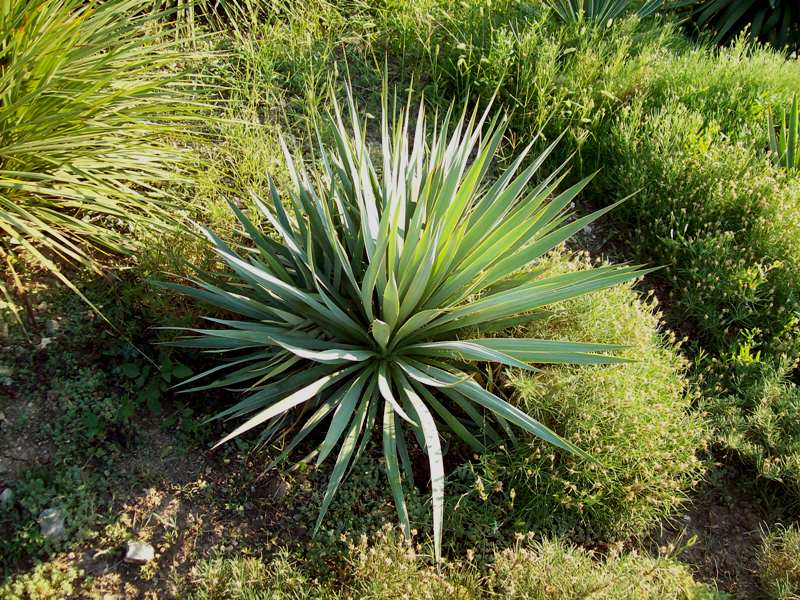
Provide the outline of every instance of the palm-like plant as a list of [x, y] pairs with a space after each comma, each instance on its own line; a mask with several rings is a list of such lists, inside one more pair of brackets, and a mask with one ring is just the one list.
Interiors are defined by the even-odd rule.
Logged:
[[[133, 248], [129, 227], [162, 226], [168, 219], [164, 207], [165, 197], [155, 186], [177, 179], [174, 162], [179, 153], [165, 138], [176, 120], [192, 112], [167, 72], [178, 56], [173, 49], [142, 33], [151, 16], [133, 16], [141, 4], [133, 0], [14, 0], [0, 3], [0, 233], [0, 253], [8, 268], [23, 256], [50, 271], [77, 292], [60, 267], [66, 263], [94, 268], [96, 253], [127, 252]], [[11, 300], [8, 288], [0, 284], [0, 289]]]
[[784, 111], [780, 122], [775, 123], [771, 111], [768, 115], [768, 122], [770, 153], [773, 162], [777, 167], [781, 167], [790, 172], [800, 170], [800, 139], [798, 135], [800, 128], [800, 109], [797, 96], [794, 96], [791, 109], [788, 114]]
[[800, 5], [794, 0], [664, 0], [663, 5], [667, 8], [671, 8], [688, 14], [699, 29], [705, 29], [710, 31], [716, 43], [727, 43], [746, 29], [751, 38], [770, 43], [780, 48], [787, 46], [794, 48], [800, 43]]
[[564, 165], [534, 185], [530, 182], [554, 145], [521, 169], [531, 145], [490, 185], [485, 180], [504, 134], [505, 120], [461, 116], [450, 130], [451, 113], [433, 127], [432, 139], [427, 143], [425, 111], [420, 105], [412, 135], [410, 107], [390, 116], [384, 99], [379, 170], [373, 160], [364, 127], [350, 98], [349, 130], [334, 100], [332, 122], [335, 144], [319, 147], [322, 176], [314, 177], [284, 149], [293, 184], [287, 205], [273, 186], [270, 205], [253, 196], [253, 203], [273, 232], [264, 232], [236, 206], [231, 205], [253, 247], [235, 250], [209, 230], [205, 233], [231, 272], [225, 280], [195, 279], [194, 285], [162, 284], [239, 316], [231, 319], [209, 318], [218, 328], [193, 328], [170, 344], [230, 356], [226, 362], [183, 382], [187, 384], [228, 369], [226, 376], [187, 391], [244, 385], [248, 394], [217, 417], [247, 418], [218, 444], [260, 426], [264, 442], [291, 425], [290, 414], [301, 424], [278, 458], [283, 461], [319, 424], [328, 423], [326, 436], [306, 459], [321, 463], [339, 446], [319, 515], [318, 528], [347, 469], [358, 459], [380, 422], [387, 477], [403, 530], [410, 531], [401, 480], [413, 481], [406, 431], [415, 437], [430, 462], [435, 552], [440, 557], [444, 472], [438, 428], [445, 426], [476, 452], [512, 434], [512, 424], [560, 448], [585, 457], [578, 448], [479, 383], [485, 378], [471, 363], [485, 361], [531, 371], [530, 363], [617, 363], [624, 359], [606, 354], [619, 346], [501, 336], [503, 331], [532, 319], [542, 307], [634, 278], [646, 272], [638, 268], [606, 266], [552, 277], [532, 268], [543, 255], [614, 206], [571, 221], [569, 207], [588, 179], [552, 197], [565, 173]]
[[[607, 23], [611, 20], [615, 19], [628, 12], [632, 4], [631, 0], [547, 0], [547, 4], [565, 23], [574, 24], [586, 21], [597, 23]], [[646, 16], [656, 11], [660, 6], [662, 0], [648, 0], [635, 11], [641, 16]]]

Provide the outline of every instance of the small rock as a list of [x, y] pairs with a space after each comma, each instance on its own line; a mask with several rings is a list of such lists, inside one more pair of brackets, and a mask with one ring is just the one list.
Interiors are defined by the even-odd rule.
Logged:
[[124, 560], [127, 563], [141, 565], [145, 564], [154, 559], [155, 552], [153, 546], [144, 542], [136, 541], [128, 541], [126, 553]]
[[52, 338], [48, 337], [42, 337], [39, 343], [36, 347], [39, 350], [43, 350], [49, 345], [52, 343]]
[[13, 506], [15, 498], [15, 494], [11, 488], [5, 488], [0, 495], [0, 507], [4, 510], [8, 510]]
[[41, 535], [47, 539], [53, 541], [61, 539], [65, 536], [66, 532], [65, 527], [65, 516], [62, 510], [58, 508], [50, 508], [45, 510], [39, 515], [38, 520]]
[[45, 324], [45, 329], [47, 336], [52, 337], [56, 334], [59, 328], [59, 322], [53, 319], [48, 319]]
[[288, 495], [289, 491], [289, 486], [283, 479], [279, 477], [275, 477], [270, 483], [270, 490], [275, 500], [279, 500], [284, 498]]

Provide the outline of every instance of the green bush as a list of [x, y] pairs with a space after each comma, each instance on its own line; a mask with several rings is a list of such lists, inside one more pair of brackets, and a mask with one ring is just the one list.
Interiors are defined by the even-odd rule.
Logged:
[[785, 54], [768, 48], [752, 45], [741, 39], [729, 48], [715, 49], [702, 45], [678, 46], [674, 40], [668, 40], [659, 51], [652, 51], [652, 61], [647, 66], [648, 79], [646, 87], [637, 94], [646, 104], [648, 109], [655, 111], [672, 103], [683, 105], [686, 109], [700, 114], [710, 123], [715, 123], [725, 135], [738, 142], [745, 142], [759, 154], [764, 148], [768, 110], [779, 111], [789, 106], [793, 96], [800, 87], [800, 66], [794, 61], [787, 60]]
[[72, 566], [53, 561], [37, 564], [29, 573], [11, 576], [0, 584], [0, 598], [7, 600], [59, 600], [70, 597], [78, 597], [87, 582], [83, 571]]
[[682, 317], [690, 319], [696, 338], [708, 352], [719, 356], [746, 336], [756, 332], [750, 344], [767, 353], [785, 352], [793, 345], [800, 306], [798, 283], [792, 272], [800, 260], [795, 225], [800, 223], [800, 183], [773, 169], [765, 158], [754, 157], [748, 147], [726, 142], [713, 122], [708, 122], [704, 116], [675, 102], [651, 114], [638, 105], [619, 113], [609, 141], [607, 169], [603, 174], [606, 192], [639, 192], [616, 212], [618, 222], [625, 225], [632, 249], [642, 259], [667, 266], [665, 274], [675, 292], [672, 301]]
[[307, 576], [287, 554], [281, 554], [267, 562], [255, 557], [242, 556], [233, 558], [221, 557], [202, 560], [195, 565], [183, 592], [179, 597], [189, 600], [256, 600], [269, 598], [275, 600], [292, 600], [333, 599], [339, 596], [323, 584]]
[[724, 368], [730, 373], [734, 373], [729, 387], [735, 391], [724, 394], [706, 403], [706, 409], [716, 429], [718, 438], [725, 448], [732, 450], [741, 458], [755, 466], [759, 474], [768, 479], [783, 482], [796, 497], [800, 497], [800, 423], [796, 417], [800, 412], [800, 387], [788, 378], [788, 372], [760, 362], [748, 362], [738, 359], [727, 362]]
[[654, 598], [682, 600], [721, 599], [728, 597], [716, 591], [712, 586], [695, 582], [687, 567], [670, 558], [653, 558], [633, 552], [620, 554], [613, 553], [603, 558], [580, 548], [572, 547], [556, 540], [544, 540], [498, 554], [490, 575], [490, 586], [504, 598], [524, 600], [567, 600], [591, 597], [598, 600], [641, 600]]
[[687, 568], [668, 557], [653, 558], [633, 552], [602, 557], [556, 540], [533, 541], [529, 536], [522, 536], [514, 547], [495, 554], [484, 573], [472, 561], [445, 562], [435, 567], [425, 560], [424, 549], [400, 542], [390, 531], [384, 530], [370, 540], [365, 537], [350, 545], [349, 556], [338, 583], [314, 580], [304, 576], [302, 563], [284, 554], [267, 561], [255, 558], [220, 558], [203, 561], [196, 567], [183, 597], [194, 600], [275, 598], [286, 599], [359, 599], [382, 600], [409, 598], [424, 600], [476, 600], [489, 597], [534, 600], [565, 600], [591, 597], [600, 600], [641, 600], [653, 598], [682, 600], [721, 599], [726, 597], [711, 586], [695, 582]]
[[763, 541], [758, 566], [758, 574], [765, 596], [770, 600], [792, 600], [800, 597], [800, 530], [795, 526], [783, 528], [777, 528], [767, 534]]
[[[582, 462], [559, 456], [536, 442], [521, 441], [520, 445], [484, 455], [479, 462], [459, 468], [455, 480], [457, 501], [447, 513], [471, 545], [502, 536], [510, 530], [568, 532], [577, 539], [621, 539], [643, 532], [678, 507], [702, 470], [695, 453], [704, 443], [704, 428], [699, 416], [691, 411], [691, 399], [683, 373], [685, 366], [673, 340], [658, 332], [659, 317], [654, 300], [640, 301], [629, 285], [575, 300], [553, 310], [551, 316], [532, 325], [525, 335], [576, 339], [586, 342], [607, 339], [630, 344], [626, 355], [634, 361], [604, 369], [589, 366], [549, 368], [535, 374], [507, 373], [507, 384], [515, 403], [570, 439], [576, 439], [600, 463]], [[557, 269], [577, 269], [584, 260], [557, 263]]]
[[702, 384], [717, 442], [754, 464], [763, 476], [784, 481], [796, 490], [797, 429], [790, 416], [798, 394], [791, 370], [800, 357], [800, 284], [796, 275], [800, 260], [800, 181], [773, 167], [764, 154], [755, 157], [747, 144], [728, 142], [711, 120], [677, 102], [650, 113], [636, 105], [620, 115], [610, 135], [608, 169], [603, 175], [607, 190], [639, 191], [616, 215], [629, 229], [630, 246], [640, 259], [667, 265], [663, 275], [670, 286], [669, 298], [675, 320], [680, 319], [680, 329], [691, 334], [696, 380]]

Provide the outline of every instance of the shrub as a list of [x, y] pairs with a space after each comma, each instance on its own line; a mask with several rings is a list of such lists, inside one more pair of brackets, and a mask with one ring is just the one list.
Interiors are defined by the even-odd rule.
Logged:
[[555, 539], [534, 541], [527, 535], [512, 548], [496, 553], [485, 577], [480, 577], [476, 565], [466, 562], [447, 563], [438, 570], [421, 563], [414, 548], [398, 544], [389, 537], [379, 536], [372, 544], [364, 540], [352, 549], [351, 562], [354, 573], [354, 597], [376, 599], [406, 597], [433, 599], [457, 598], [464, 600], [491, 597], [533, 600], [575, 599], [588, 597], [609, 600], [652, 598], [699, 599], [724, 598], [713, 587], [695, 582], [686, 567], [669, 558], [652, 558], [633, 552], [625, 554], [615, 553], [602, 557]]
[[170, 344], [231, 353], [237, 358], [188, 380], [193, 381], [235, 366], [230, 374], [194, 391], [250, 382], [248, 396], [218, 416], [249, 417], [219, 444], [264, 424], [263, 441], [287, 427], [287, 414], [298, 406], [311, 413], [283, 453], [287, 454], [330, 414], [328, 433], [315, 452], [318, 465], [339, 445], [339, 451], [320, 513], [320, 522], [350, 464], [358, 459], [372, 435], [377, 418], [382, 421], [385, 466], [399, 517], [407, 535], [409, 526], [402, 490], [401, 467], [408, 482], [414, 481], [403, 422], [410, 426], [431, 467], [435, 550], [440, 555], [444, 468], [437, 422], [445, 425], [466, 445], [479, 453], [511, 424], [586, 459], [583, 452], [478, 383], [484, 375], [471, 371], [470, 362], [495, 362], [531, 371], [530, 363], [619, 364], [623, 359], [606, 354], [619, 346], [480, 336], [532, 318], [542, 307], [629, 280], [647, 272], [636, 268], [607, 266], [549, 277], [525, 268], [537, 264], [541, 256], [601, 215], [602, 211], [567, 223], [570, 202], [589, 181], [582, 181], [548, 201], [559, 183], [559, 170], [522, 194], [547, 153], [516, 174], [528, 150], [492, 185], [483, 182], [505, 130], [496, 118], [484, 129], [488, 113], [458, 119], [448, 140], [449, 112], [428, 145], [423, 106], [419, 111], [412, 142], [408, 136], [409, 105], [402, 116], [390, 115], [385, 98], [381, 142], [383, 172], [379, 175], [371, 159], [364, 128], [350, 99], [350, 132], [334, 102], [335, 150], [319, 149], [324, 173], [316, 182], [286, 154], [293, 182], [290, 217], [276, 189], [272, 193], [273, 210], [255, 198], [256, 207], [283, 243], [265, 235], [239, 209], [232, 205], [248, 237], [257, 245], [245, 260], [212, 232], [206, 232], [215, 249], [236, 276], [220, 282], [197, 281], [198, 288], [164, 284], [250, 320], [209, 319], [223, 329], [188, 328], [189, 337]]
[[764, 538], [759, 559], [759, 569], [758, 573], [764, 593], [771, 600], [790, 600], [800, 596], [800, 530], [795, 526], [774, 529]]
[[37, 564], [29, 573], [10, 577], [0, 584], [0, 596], [6, 600], [26, 600], [30, 599], [43, 600], [57, 600], [69, 597], [76, 597], [83, 589], [86, 583], [84, 572], [72, 566], [68, 566], [58, 562], [53, 561]]
[[[682, 374], [685, 366], [672, 339], [658, 332], [659, 317], [654, 300], [640, 301], [629, 285], [576, 299], [555, 308], [549, 317], [533, 324], [525, 334], [535, 337], [568, 338], [590, 343], [600, 339], [627, 341], [632, 362], [602, 369], [589, 366], [548, 368], [536, 374], [507, 373], [514, 404], [552, 426], [560, 435], [577, 440], [599, 462], [586, 464], [551, 452], [535, 442], [484, 455], [477, 464], [460, 468], [453, 487], [464, 495], [447, 512], [455, 522], [452, 529], [465, 532], [469, 544], [482, 544], [482, 538], [493, 539], [509, 531], [569, 532], [576, 539], [623, 539], [643, 532], [667, 516], [686, 499], [683, 491], [691, 487], [703, 470], [695, 454], [704, 442], [704, 426], [698, 415], [691, 410], [692, 399]], [[584, 260], [566, 262], [559, 259], [553, 268], [570, 270], [584, 268]], [[481, 527], [461, 527], [461, 521], [480, 523]]]
[[759, 474], [766, 478], [784, 483], [796, 497], [800, 497], [800, 424], [797, 417], [800, 406], [800, 388], [788, 378], [789, 373], [762, 362], [737, 358], [730, 361], [723, 366], [732, 375], [727, 388], [733, 390], [707, 402], [706, 408], [716, 429], [718, 438], [725, 448], [733, 451], [741, 458], [755, 466]]
[[576, 599], [589, 597], [601, 600], [615, 600], [652, 598], [693, 600], [726, 598], [711, 586], [694, 581], [687, 567], [670, 558], [652, 558], [633, 551], [625, 554], [613, 553], [599, 560], [597, 556], [585, 550], [567, 545], [557, 540], [544, 540], [498, 554], [490, 576], [491, 586], [501, 592], [502, 597], [511, 599], [542, 600]]
[[[792, 199], [797, 197], [798, 183], [773, 170], [765, 159], [756, 160], [745, 146], [726, 143], [703, 115], [673, 104], [650, 115], [639, 106], [619, 114], [609, 145], [608, 168], [603, 177], [609, 191], [613, 180], [615, 190], [641, 190], [615, 214], [628, 227], [632, 248], [642, 259], [668, 265], [666, 275], [676, 292], [674, 301], [681, 315], [690, 318], [699, 342], [715, 356], [727, 350], [747, 332], [757, 331], [753, 345], [765, 351], [783, 351], [797, 333], [794, 326], [800, 305], [796, 279], [789, 274], [800, 261], [792, 225], [800, 220], [800, 207]], [[648, 240], [646, 245], [633, 241]]]
[[785, 54], [767, 47], [755, 46], [742, 39], [728, 48], [712, 49], [703, 44], [684, 46], [670, 38], [657, 51], [651, 50], [650, 63], [641, 68], [647, 73], [646, 86], [637, 90], [636, 97], [645, 103], [647, 110], [657, 112], [663, 107], [671, 108], [677, 103], [689, 111], [703, 116], [706, 122], [717, 125], [723, 134], [735, 142], [743, 142], [757, 154], [762, 154], [765, 145], [763, 139], [768, 111], [782, 109], [788, 106], [800, 85], [800, 65], [795, 61], [787, 61]]
[[254, 600], [262, 598], [268, 598], [276, 600], [294, 600], [331, 599], [339, 597], [323, 584], [306, 576], [288, 554], [280, 554], [267, 563], [256, 557], [218, 557], [199, 561], [195, 566], [186, 587], [186, 593], [181, 596], [189, 600]]
[[385, 600], [400, 598], [475, 600], [490, 597], [533, 600], [576, 599], [590, 597], [601, 600], [635, 600], [649, 598], [692, 600], [726, 598], [711, 586], [695, 582], [687, 568], [669, 557], [652, 558], [633, 552], [625, 554], [612, 553], [605, 558], [555, 539], [536, 541], [525, 537], [514, 547], [495, 554], [485, 574], [472, 562], [444, 562], [435, 567], [424, 561], [424, 549], [400, 541], [387, 529], [368, 540], [365, 536], [351, 545], [346, 566], [338, 583], [311, 580], [303, 575], [300, 563], [280, 554], [269, 561], [253, 558], [219, 558], [201, 562], [194, 571], [186, 597], [195, 600], [262, 598], [325, 598]]
[[[134, 16], [141, 3], [131, 0], [113, 0], [105, 2], [22, 0], [8, 3], [0, 14], [0, 34], [4, 41], [2, 53], [3, 100], [0, 112], [2, 163], [0, 170], [0, 223], [4, 266], [19, 271], [19, 261], [29, 261], [48, 270], [77, 293], [77, 289], [61, 270], [63, 263], [96, 268], [98, 257], [108, 253], [130, 252], [135, 246], [131, 229], [166, 228], [174, 220], [165, 209], [170, 197], [158, 187], [181, 179], [176, 166], [187, 163], [166, 136], [177, 131], [176, 124], [194, 111], [169, 72], [179, 56], [171, 47], [146, 32], [151, 16]], [[0, 284], [0, 290], [10, 299], [11, 290]]]

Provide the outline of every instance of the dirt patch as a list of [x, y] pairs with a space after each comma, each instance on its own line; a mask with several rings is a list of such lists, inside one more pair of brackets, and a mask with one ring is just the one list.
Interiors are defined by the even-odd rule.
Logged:
[[[113, 498], [105, 527], [61, 557], [84, 571], [88, 581], [83, 593], [92, 598], [160, 598], [177, 596], [198, 560], [218, 553], [268, 551], [275, 541], [276, 524], [284, 520], [280, 485], [270, 479], [260, 486], [243, 484], [241, 474], [246, 467], [247, 456], [208, 455], [201, 450], [190, 452], [176, 444], [174, 436], [163, 430], [155, 420], [141, 424], [137, 443], [126, 459], [115, 463], [116, 470], [126, 478], [129, 489], [112, 489]], [[143, 566], [130, 565], [123, 562], [127, 540], [145, 541], [155, 548], [155, 560]]]
[[742, 480], [752, 481], [753, 476], [732, 471], [722, 474], [720, 478], [693, 493], [685, 511], [669, 523], [665, 523], [651, 540], [652, 550], [670, 545], [680, 549], [694, 538], [694, 543], [680, 553], [677, 559], [689, 566], [698, 580], [717, 585], [720, 590], [731, 593], [742, 599], [757, 599], [762, 597], [758, 579], [758, 556], [764, 531], [787, 518], [785, 511], [772, 495], [781, 493], [767, 484], [759, 491], [753, 488], [758, 484], [741, 485]]

